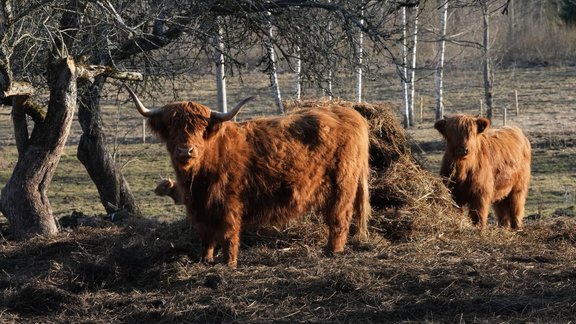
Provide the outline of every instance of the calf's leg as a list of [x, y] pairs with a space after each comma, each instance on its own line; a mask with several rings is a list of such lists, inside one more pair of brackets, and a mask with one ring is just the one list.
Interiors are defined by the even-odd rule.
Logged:
[[527, 190], [524, 190], [511, 193], [509, 197], [510, 201], [509, 207], [510, 213], [509, 211], [510, 217], [510, 227], [513, 229], [520, 229], [523, 225], [523, 220], [525, 209], [525, 203], [527, 194]]
[[502, 227], [509, 228], [511, 227], [512, 219], [511, 221], [510, 206], [510, 201], [509, 197], [506, 198], [498, 202], [494, 203], [494, 209], [496, 217], [498, 221], [498, 225]]
[[487, 226], [490, 203], [489, 199], [482, 197], [473, 197], [469, 204], [469, 214], [472, 220], [473, 224], [478, 225], [482, 228], [484, 228]]

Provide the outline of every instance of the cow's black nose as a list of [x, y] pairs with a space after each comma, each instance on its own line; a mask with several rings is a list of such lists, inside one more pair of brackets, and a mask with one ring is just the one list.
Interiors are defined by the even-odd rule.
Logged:
[[179, 146], [178, 145], [176, 155], [177, 153], [177, 157], [182, 158], [189, 158], [193, 157], [194, 153], [194, 151], [193, 147], [183, 147]]
[[468, 155], [469, 151], [467, 147], [462, 146], [457, 148], [456, 153], [460, 156], [464, 156]]

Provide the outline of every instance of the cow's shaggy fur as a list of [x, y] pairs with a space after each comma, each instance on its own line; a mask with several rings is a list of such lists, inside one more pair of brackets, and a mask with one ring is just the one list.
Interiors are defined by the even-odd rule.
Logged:
[[[367, 121], [353, 109], [332, 105], [321, 108], [299, 111], [280, 117], [259, 118], [239, 123], [214, 120], [209, 107], [193, 102], [178, 102], [164, 106], [159, 115], [149, 118], [149, 127], [166, 144], [176, 175], [176, 181], [187, 209], [188, 217], [199, 233], [203, 247], [202, 257], [204, 261], [213, 262], [215, 243], [222, 243], [225, 261], [232, 267], [236, 267], [241, 227], [247, 224], [281, 223], [302, 215], [312, 209], [323, 215], [329, 230], [327, 249], [329, 253], [342, 252], [346, 243], [350, 223], [355, 213], [358, 226], [357, 236], [363, 240], [367, 235], [367, 223], [370, 212], [368, 187], [369, 165], [369, 143]], [[188, 157], [183, 158], [181, 152], [188, 150]]]
[[519, 128], [513, 127], [506, 127], [499, 129], [490, 128], [490, 123], [488, 119], [464, 115], [452, 115], [436, 122], [434, 126], [444, 137], [446, 141], [446, 150], [442, 161], [440, 173], [445, 179], [456, 203], [462, 207], [467, 205], [472, 222], [486, 227], [490, 207], [492, 203], [499, 225], [514, 229], [521, 228], [524, 215], [524, 207], [529, 185], [530, 175], [531, 150], [529, 141]]

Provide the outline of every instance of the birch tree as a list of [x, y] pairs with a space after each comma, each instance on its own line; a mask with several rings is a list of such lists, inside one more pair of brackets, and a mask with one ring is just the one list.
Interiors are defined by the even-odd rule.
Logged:
[[407, 24], [406, 7], [402, 7], [401, 12], [402, 36], [402, 47], [401, 51], [402, 53], [401, 68], [402, 70], [401, 79], [403, 95], [404, 109], [404, 127], [410, 127], [409, 109], [410, 105], [408, 91], [408, 65], [407, 58], [408, 54], [407, 35]]
[[225, 48], [223, 40], [223, 31], [221, 23], [221, 17], [216, 17], [215, 24], [214, 48], [215, 48], [216, 83], [217, 87], [217, 105], [218, 111], [227, 112], [227, 100], [226, 89], [225, 66], [225, 61], [224, 54]]
[[482, 13], [483, 29], [483, 36], [482, 59], [483, 72], [484, 88], [484, 93], [486, 109], [486, 118], [491, 120], [493, 113], [492, 90], [492, 74], [490, 43], [489, 5], [488, 0], [480, 0], [480, 5]]
[[415, 90], [415, 75], [417, 60], [417, 51], [418, 29], [418, 25], [419, 7], [417, 4], [413, 9], [414, 13], [413, 20], [413, 27], [411, 40], [412, 40], [410, 68], [410, 71], [408, 83], [408, 98], [409, 106], [408, 112], [409, 127], [415, 124], [414, 112]]
[[301, 98], [301, 93], [302, 79], [301, 75], [302, 69], [302, 61], [300, 57], [300, 45], [296, 45], [296, 49], [295, 68], [294, 70], [295, 74], [294, 94], [293, 96], [296, 100], [300, 100]]
[[439, 29], [440, 39], [438, 43], [438, 61], [436, 66], [435, 75], [435, 120], [442, 119], [444, 114], [443, 95], [443, 81], [444, 63], [445, 53], [446, 31], [448, 16], [448, 0], [439, 0]]
[[[356, 77], [355, 92], [356, 96], [355, 99], [358, 103], [362, 101], [362, 79], [363, 47], [363, 34], [361, 30], [358, 33], [358, 39], [357, 44], [355, 48], [356, 57], [356, 67], [355, 71]], [[361, 19], [360, 23], [362, 24], [365, 22]]]
[[[266, 49], [268, 62], [267, 71], [269, 75], [272, 94], [275, 102], [278, 114], [284, 114], [284, 108], [282, 102], [280, 89], [278, 79], [277, 73], [276, 60], [274, 52], [273, 31], [273, 26], [269, 19], [267, 22], [267, 36], [265, 42]], [[266, 14], [268, 18], [272, 15], [269, 10]]]

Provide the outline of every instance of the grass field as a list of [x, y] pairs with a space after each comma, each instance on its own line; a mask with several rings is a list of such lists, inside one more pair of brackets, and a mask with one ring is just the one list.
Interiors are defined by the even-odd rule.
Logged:
[[[130, 221], [119, 226], [101, 221], [96, 228], [86, 227], [64, 231], [55, 238], [37, 238], [21, 244], [0, 236], [0, 322], [138, 322], [374, 322], [567, 323], [575, 321], [576, 289], [576, 218], [574, 212], [576, 189], [576, 70], [567, 66], [496, 71], [494, 126], [502, 125], [502, 108], [508, 108], [508, 124], [523, 127], [533, 146], [532, 179], [527, 205], [526, 229], [520, 232], [508, 232], [492, 226], [482, 232], [468, 225], [465, 219], [459, 228], [415, 240], [393, 241], [374, 232], [367, 244], [349, 246], [343, 256], [327, 257], [322, 253], [326, 233], [314, 218], [285, 226], [249, 231], [243, 236], [238, 269], [234, 271], [220, 265], [198, 264], [199, 243], [193, 231], [183, 222], [184, 210], [166, 198], [157, 197], [151, 192], [157, 180], [172, 173], [165, 150], [150, 137], [142, 144], [142, 121], [128, 102], [106, 97], [103, 111], [110, 144], [146, 219]], [[80, 128], [75, 120], [72, 132], [49, 191], [49, 197], [56, 217], [68, 216], [74, 211], [100, 218], [104, 212], [93, 185], [75, 156]], [[417, 98], [423, 99], [422, 122], [407, 131], [412, 140], [414, 154], [426, 169], [437, 174], [443, 147], [440, 135], [433, 129], [433, 89], [431, 77], [419, 81]], [[473, 71], [446, 71], [445, 113], [461, 112], [477, 114], [482, 93], [480, 73]], [[241, 112], [239, 119], [275, 112], [265, 76], [246, 74], [242, 84], [236, 79], [228, 80], [229, 103], [233, 104], [241, 98], [255, 94], [259, 99]], [[192, 99], [214, 106], [215, 89], [210, 80], [197, 80], [189, 84], [178, 82], [178, 87], [155, 100], [143, 97], [151, 106], [175, 99]], [[0, 106], [0, 187], [6, 183], [16, 160], [16, 155], [8, 108]], [[364, 98], [367, 102], [388, 101], [399, 104], [402, 92], [393, 74], [378, 80], [367, 80]], [[337, 87], [335, 94], [344, 99], [354, 98], [348, 88]], [[287, 94], [291, 88], [291, 75], [283, 74], [280, 81]], [[514, 115], [514, 90], [518, 91], [520, 115]], [[307, 97], [319, 96], [320, 92], [308, 89]], [[419, 101], [416, 115], [420, 120]]]

